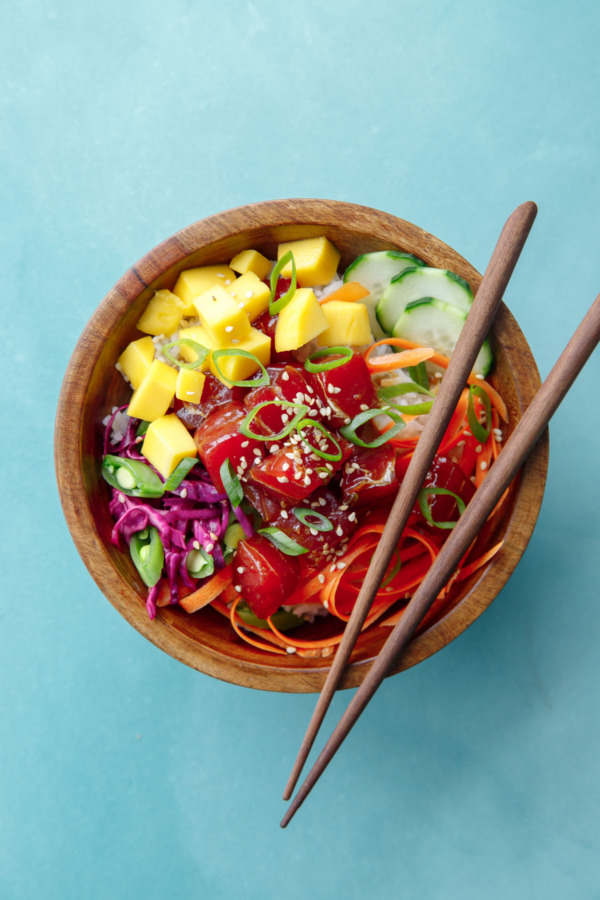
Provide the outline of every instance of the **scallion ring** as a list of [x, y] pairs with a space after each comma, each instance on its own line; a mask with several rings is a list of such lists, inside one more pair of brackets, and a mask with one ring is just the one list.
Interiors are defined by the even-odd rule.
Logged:
[[424, 387], [416, 381], [408, 381], [384, 386], [379, 388], [377, 392], [380, 398], [387, 400], [396, 396], [400, 396], [409, 393], [414, 393], [425, 394], [434, 399], [434, 393], [428, 387]]
[[395, 552], [397, 556], [397, 559], [389, 575], [387, 575], [381, 585], [381, 589], [387, 587], [401, 570], [402, 562], [400, 554], [398, 549], [396, 549]]
[[164, 487], [164, 491], [173, 491], [178, 487], [189, 472], [198, 461], [196, 457], [186, 457], [180, 461], [180, 462], [165, 482]]
[[280, 550], [286, 555], [295, 556], [301, 555], [308, 552], [308, 549], [299, 544], [275, 526], [266, 526], [258, 531], [259, 534], [263, 535], [267, 538]]
[[[181, 368], [188, 369], [196, 369], [202, 365], [211, 351], [199, 343], [189, 338], [181, 338], [165, 345], [162, 349], [163, 355], [171, 362]], [[184, 362], [173, 357], [169, 352], [169, 349], [176, 346], [185, 346], [197, 353], [197, 358], [191, 362]]]
[[[282, 400], [269, 400], [261, 403], [254, 407], [239, 426], [240, 433], [247, 437], [255, 440], [268, 441], [277, 441], [287, 437], [296, 426], [304, 417], [308, 411], [308, 406], [304, 404], [299, 404]], [[277, 434], [265, 435], [258, 434], [250, 430], [249, 426], [259, 411], [268, 406], [277, 406], [285, 410], [290, 409], [297, 409], [298, 411], [289, 423]]]
[[[488, 394], [480, 385], [475, 384], [470, 386], [469, 392], [467, 412], [467, 419], [473, 435], [481, 444], [486, 443], [490, 435], [492, 426], [491, 403]], [[473, 398], [476, 396], [482, 403], [484, 408], [486, 424], [482, 425], [478, 417], [475, 412]]]
[[[271, 292], [269, 304], [269, 313], [272, 315], [278, 314], [292, 299], [296, 291], [297, 282], [295, 262], [291, 249], [285, 253], [278, 261], [272, 271], [270, 277], [270, 284]], [[292, 274], [291, 283], [288, 291], [275, 301], [275, 297], [277, 282], [280, 274], [283, 269], [291, 260]]]
[[[377, 409], [369, 409], [356, 415], [349, 424], [340, 428], [340, 432], [344, 438], [357, 445], [366, 448], [375, 448], [381, 446], [401, 431], [405, 426], [403, 419], [399, 414], [390, 409], [375, 408]], [[396, 423], [389, 429], [370, 442], [366, 442], [359, 438], [356, 432], [363, 425], [377, 416], [382, 414], [386, 415]]]
[[421, 512], [426, 521], [431, 525], [438, 528], [448, 530], [454, 528], [456, 524], [456, 521], [438, 522], [433, 520], [430, 506], [427, 499], [429, 496], [444, 495], [451, 496], [455, 501], [458, 508], [459, 516], [462, 515], [466, 507], [465, 502], [455, 493], [446, 488], [431, 486], [421, 488], [418, 496], [418, 501]]
[[243, 491], [240, 480], [233, 470], [230, 460], [226, 457], [221, 466], [219, 472], [223, 486], [233, 509], [239, 507], [244, 497]]
[[[268, 374], [265, 367], [255, 354], [245, 350], [236, 348], [212, 350], [212, 361], [219, 376], [230, 385], [235, 386], [255, 388], [261, 386], [265, 386], [270, 383]], [[262, 371], [262, 375], [258, 379], [253, 378], [244, 380], [233, 380], [223, 373], [218, 363], [219, 358], [228, 356], [241, 356], [253, 360]]]
[[[332, 346], [334, 347], [321, 348], [311, 353], [304, 363], [305, 370], [311, 373], [318, 373], [340, 367], [348, 362], [353, 357], [353, 351], [350, 347], [344, 346]], [[316, 363], [312, 360], [336, 354], [339, 358], [323, 363]]]
[[[304, 418], [296, 424], [296, 430], [301, 438], [303, 443], [316, 455], [326, 460], [333, 461], [340, 461], [342, 457], [342, 451], [341, 447], [335, 438], [322, 423], [310, 418]], [[302, 434], [302, 429], [306, 427], [314, 427], [324, 435], [327, 440], [334, 444], [337, 449], [335, 454], [329, 453], [311, 444]]]
[[[326, 516], [314, 509], [308, 508], [294, 507], [292, 511], [296, 518], [304, 525], [309, 528], [319, 532], [328, 532], [333, 530], [334, 526], [332, 522]], [[309, 521], [309, 519], [316, 519], [316, 522]]]

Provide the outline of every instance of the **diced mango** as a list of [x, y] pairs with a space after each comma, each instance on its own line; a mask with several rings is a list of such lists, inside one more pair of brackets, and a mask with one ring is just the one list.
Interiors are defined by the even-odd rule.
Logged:
[[165, 414], [175, 394], [177, 375], [176, 369], [158, 360], [154, 360], [139, 386], [133, 393], [126, 413], [132, 417], [150, 421], [157, 419]]
[[182, 271], [178, 277], [173, 292], [184, 302], [185, 310], [184, 315], [189, 316], [195, 315], [195, 309], [193, 302], [196, 297], [208, 290], [216, 284], [221, 284], [225, 285], [232, 282], [236, 277], [234, 272], [228, 265], [215, 265], [194, 268]]
[[238, 307], [237, 303], [225, 288], [217, 285], [196, 298], [194, 302], [201, 326], [207, 331], [213, 348], [223, 348], [229, 346], [232, 342], [245, 340], [250, 334], [250, 325], [247, 314]]
[[237, 303], [238, 307], [244, 311], [251, 322], [268, 309], [270, 298], [270, 289], [255, 273], [248, 271], [229, 285], [226, 289]]
[[183, 458], [197, 456], [197, 448], [191, 435], [178, 417], [174, 413], [156, 419], [149, 424], [142, 446], [142, 454], [158, 471], [166, 480]]
[[[341, 254], [325, 236], [311, 238], [283, 243], [278, 246], [278, 260], [291, 249], [293, 254], [298, 283], [305, 287], [310, 287], [327, 284], [335, 277]], [[290, 261], [281, 272], [282, 277], [291, 278], [292, 270]]]
[[202, 393], [206, 376], [205, 374], [193, 369], [180, 368], [177, 377], [175, 395], [180, 400], [193, 403], [199, 403]]
[[315, 338], [327, 328], [329, 323], [311, 288], [300, 288], [295, 293], [292, 299], [279, 313], [275, 331], [275, 348], [277, 352], [284, 352], [297, 349]]
[[365, 305], [359, 302], [349, 302], [332, 300], [326, 303], [322, 304], [321, 308], [328, 322], [328, 328], [320, 334], [317, 339], [319, 346], [338, 346], [342, 345], [361, 346], [372, 342], [372, 338], [367, 309]]
[[253, 249], [247, 249], [237, 254], [230, 262], [230, 267], [236, 272], [243, 274], [250, 272], [256, 274], [259, 279], [264, 279], [271, 269], [271, 262], [265, 257], [257, 251]]
[[[249, 378], [259, 370], [259, 366], [250, 358], [237, 355], [218, 357], [219, 372], [212, 357], [210, 363], [211, 372], [225, 384], [229, 386], [231, 381], [241, 381]], [[239, 349], [254, 354], [265, 367], [270, 363], [271, 341], [269, 336], [255, 328], [250, 328], [250, 335], [244, 340], [228, 349]]]
[[[180, 329], [178, 335], [179, 339], [188, 339], [212, 350], [212, 341], [205, 329], [201, 326], [192, 326]], [[186, 362], [194, 362], [197, 358], [197, 352], [191, 347], [181, 344], [178, 348], [180, 357]], [[209, 362], [208, 358], [198, 367], [196, 371], [203, 372], [208, 369]]]
[[137, 329], [151, 335], [170, 335], [177, 329], [184, 314], [184, 305], [180, 298], [170, 291], [166, 290], [158, 290], [153, 296], [137, 323]]
[[134, 389], [138, 387], [146, 374], [154, 358], [154, 344], [151, 336], [146, 336], [130, 343], [125, 349], [118, 359], [117, 364], [124, 375], [129, 381]]

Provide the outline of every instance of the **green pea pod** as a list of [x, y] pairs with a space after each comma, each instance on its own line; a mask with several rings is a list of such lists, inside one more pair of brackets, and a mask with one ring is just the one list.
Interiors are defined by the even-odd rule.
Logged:
[[107, 483], [123, 493], [130, 496], [146, 498], [155, 498], [162, 497], [164, 493], [164, 485], [158, 475], [147, 465], [139, 461], [108, 454], [102, 460], [102, 474]]
[[132, 535], [129, 546], [131, 558], [143, 581], [149, 588], [157, 583], [161, 576], [164, 564], [164, 549], [158, 531], [153, 525]]

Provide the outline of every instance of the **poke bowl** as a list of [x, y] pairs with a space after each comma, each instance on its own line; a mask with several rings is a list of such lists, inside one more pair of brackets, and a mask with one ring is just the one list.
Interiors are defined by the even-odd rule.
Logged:
[[[279, 530], [258, 519], [264, 530], [241, 513], [238, 524], [233, 513], [242, 506], [230, 495], [238, 487], [248, 494], [245, 468], [225, 462], [228, 476], [223, 468], [211, 481], [201, 463], [210, 471], [210, 463], [203, 453], [201, 438], [194, 437], [197, 446], [186, 454], [194, 474], [197, 489], [212, 491], [224, 508], [230, 502], [229, 519], [225, 516], [224, 526], [233, 522], [248, 529], [236, 551], [223, 544], [223, 548], [230, 557], [216, 561], [217, 571], [231, 571], [227, 589], [218, 600], [185, 610], [186, 590], [180, 602], [161, 602], [148, 605], [149, 585], [128, 541], [133, 535], [115, 533], [115, 523], [122, 509], [118, 502], [127, 503], [132, 492], [127, 490], [131, 476], [128, 468], [115, 482], [115, 471], [110, 463], [114, 433], [109, 433], [118, 410], [128, 410], [132, 418], [132, 384], [123, 375], [123, 352], [149, 335], [139, 328], [154, 298], [179, 296], [178, 286], [189, 272], [222, 266], [229, 273], [229, 262], [242, 259], [246, 266], [250, 257], [269, 261], [269, 268], [278, 259], [288, 266], [275, 265], [275, 280], [271, 271], [270, 303], [282, 297], [289, 304], [300, 296], [308, 304], [317, 304], [312, 320], [335, 306], [324, 301], [328, 292], [311, 287], [310, 280], [303, 282], [302, 261], [298, 261], [298, 280], [292, 251], [285, 252], [287, 247], [298, 248], [299, 255], [305, 246], [319, 245], [319, 251], [329, 255], [333, 274], [330, 296], [341, 297], [336, 303], [344, 305], [337, 279], [347, 273], [342, 288], [350, 281], [359, 261], [391, 257], [395, 263], [400, 256], [406, 269], [393, 276], [395, 282], [405, 275], [403, 283], [434, 270], [444, 273], [464, 291], [475, 293], [481, 280], [480, 273], [454, 250], [435, 237], [412, 224], [384, 212], [340, 201], [292, 199], [262, 202], [234, 209], [201, 220], [169, 238], [152, 250], [123, 275], [98, 307], [83, 332], [69, 362], [62, 386], [57, 412], [55, 438], [55, 461], [59, 493], [68, 527], [82, 559], [101, 591], [122, 616], [147, 639], [176, 659], [201, 672], [229, 682], [257, 689], [287, 692], [317, 692], [324, 683], [336, 645], [336, 639], [343, 630], [344, 616], [338, 618], [325, 614], [305, 616], [288, 636], [275, 628], [270, 634], [271, 647], [256, 638], [259, 633], [231, 612], [241, 598], [231, 591], [242, 591], [236, 572], [244, 572], [240, 557], [231, 559], [231, 553], [239, 554], [254, 524], [263, 536], [255, 539], [263, 542]], [[462, 633], [490, 604], [505, 584], [521, 558], [533, 531], [542, 500], [548, 464], [548, 439], [544, 434], [488, 524], [474, 553], [477, 564], [470, 561], [435, 603], [391, 675], [426, 659]], [[489, 394], [500, 398], [504, 411], [501, 425], [494, 419], [495, 447], [497, 451], [510, 434], [540, 385], [539, 374], [529, 347], [509, 309], [502, 303], [486, 345], [490, 359], [485, 364], [485, 376], [478, 375]], [[299, 429], [294, 399], [284, 401], [262, 401], [257, 380], [244, 389], [242, 399], [235, 400], [241, 408], [251, 388], [256, 397], [246, 402], [244, 421], [251, 436], [255, 436], [256, 457], [263, 466], [271, 465], [280, 445], [292, 440], [302, 447], [307, 435]], [[360, 684], [370, 665], [383, 645], [409, 596], [408, 590], [405, 595], [394, 594], [395, 601], [360, 634], [341, 685], [347, 688]], [[368, 311], [372, 325], [371, 343], [378, 337], [380, 347], [371, 357], [363, 345], [370, 342], [357, 337], [348, 355], [363, 367], [367, 358], [372, 362], [381, 348], [381, 366], [391, 358], [389, 340], [393, 353], [414, 344], [392, 336], [395, 330], [376, 335], [378, 323], [371, 315], [381, 316], [380, 296]], [[260, 408], [279, 402], [278, 412], [289, 413], [298, 429], [290, 439], [290, 430], [276, 434], [278, 445], [273, 440], [268, 451], [253, 428], [259, 428]], [[303, 364], [319, 373], [324, 372], [319, 363], [325, 360], [340, 374], [346, 360], [338, 339], [322, 342], [319, 350], [315, 341], [307, 343], [308, 350], [296, 365], [300, 370]], [[299, 509], [313, 518], [302, 523], [321, 541], [319, 519], [332, 529], [338, 526], [334, 515], [326, 516], [319, 512], [318, 501], [327, 484], [296, 504], [281, 502], [285, 519]], [[174, 341], [150, 328], [154, 351], [160, 356], [159, 367], [176, 367], [177, 354], [186, 343], [182, 338]], [[333, 472], [334, 465], [325, 461], [342, 457], [340, 445], [348, 443], [345, 438], [334, 439], [337, 456], [331, 453], [332, 447], [319, 442], [329, 432], [323, 424], [313, 429], [323, 453], [319, 453], [322, 472]], [[177, 418], [182, 421], [181, 411], [199, 405], [199, 394], [195, 403], [179, 403], [175, 413], [172, 400], [156, 417], [139, 413], [133, 425], [160, 422]], [[337, 584], [353, 546], [351, 536], [334, 557], [319, 556], [323, 572], [335, 571]], [[385, 520], [385, 504], [375, 492], [370, 501], [363, 502], [360, 523], [377, 522], [380, 532]], [[210, 410], [210, 425], [204, 430], [212, 433], [228, 415], [229, 395], [218, 395]], [[229, 376], [222, 377], [228, 358], [225, 349], [222, 368], [203, 367], [208, 374], [199, 376], [230, 387], [241, 375], [228, 368]], [[145, 460], [167, 483], [176, 462], [164, 463], [160, 448], [153, 456], [148, 448]], [[291, 345], [280, 342], [281, 358], [264, 360], [274, 380], [272, 364], [280, 366], [276, 377], [288, 378], [286, 366], [290, 364], [285, 354]], [[341, 475], [336, 489], [353, 474], [352, 453], [357, 449], [349, 444], [343, 460], [348, 476]], [[315, 569], [307, 568], [309, 581], [318, 592], [326, 578], [315, 563]], [[295, 597], [298, 563], [293, 558], [289, 564], [296, 574], [294, 583], [287, 587], [282, 573], [278, 589]], [[423, 535], [429, 530], [441, 534], [442, 523], [430, 517], [420, 525]], [[473, 443], [473, 457], [477, 464], [481, 448], [474, 427], [465, 431]], [[134, 439], [141, 446], [147, 446], [149, 432], [161, 439], [157, 426], [144, 435], [142, 428]], [[365, 571], [373, 545], [363, 547], [362, 566], [355, 578]], [[367, 402], [360, 405], [367, 417], [359, 421], [368, 429], [373, 416]], [[403, 563], [398, 553], [398, 562], [388, 578], [392, 588]], [[182, 363], [177, 375], [191, 371], [195, 373], [200, 365]], [[291, 557], [306, 552], [306, 548], [291, 540]], [[238, 265], [228, 282], [246, 277], [244, 267]], [[339, 335], [339, 321], [329, 312], [331, 333]], [[341, 433], [351, 441], [350, 418], [344, 419]], [[174, 500], [182, 508], [192, 505], [189, 495], [182, 504], [182, 492], [179, 487], [179, 497]], [[190, 339], [186, 345], [194, 351], [191, 360], [197, 359], [198, 341]], [[304, 425], [305, 430], [312, 424], [306, 417], [312, 411], [301, 405]], [[201, 588], [214, 577], [214, 562], [209, 577], [198, 576]], [[269, 280], [266, 270], [252, 277], [266, 285]], [[431, 350], [429, 365], [430, 373], [438, 367], [437, 358]], [[426, 354], [421, 362], [411, 358], [413, 373], [428, 360]], [[199, 424], [193, 417], [186, 424], [191, 435]], [[402, 471], [395, 456], [395, 478], [401, 481]], [[390, 503], [396, 488], [390, 484], [385, 501]], [[485, 423], [490, 412], [481, 405], [480, 419]], [[417, 308], [420, 316], [423, 302], [420, 298], [421, 307], [413, 300], [409, 312]], [[326, 406], [328, 385], [319, 406], [320, 411]], [[398, 419], [390, 406], [385, 408], [394, 423]], [[321, 504], [329, 515], [328, 499], [320, 499]], [[256, 376], [244, 374], [241, 384]], [[485, 393], [475, 385], [475, 397]], [[346, 617], [350, 609], [347, 604], [341, 608]], [[277, 295], [278, 275], [283, 287]], [[431, 378], [442, 377], [442, 372], [433, 372]], [[436, 308], [448, 305], [434, 300]], [[278, 481], [288, 482], [287, 477], [279, 475]], [[146, 539], [148, 528], [139, 531]], [[194, 596], [194, 591], [188, 587], [187, 596]], [[381, 446], [375, 442], [360, 447]], [[491, 418], [485, 440], [492, 429]], [[313, 400], [305, 394], [308, 407]], [[155, 583], [153, 598], [159, 596]], [[282, 609], [288, 598], [282, 595]], [[360, 305], [346, 302], [345, 307]], [[242, 310], [244, 300], [236, 305]], [[276, 340], [271, 333], [273, 349]], [[143, 547], [148, 556], [149, 545]], [[220, 292], [227, 287], [219, 284]], [[342, 389], [333, 387], [333, 393]], [[284, 533], [283, 540], [290, 542]], [[404, 427], [405, 420], [397, 428]]]

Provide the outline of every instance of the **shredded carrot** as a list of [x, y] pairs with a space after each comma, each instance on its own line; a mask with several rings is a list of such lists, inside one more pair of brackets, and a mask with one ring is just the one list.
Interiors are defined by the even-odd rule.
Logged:
[[262, 641], [257, 641], [241, 631], [236, 619], [236, 610], [241, 598], [237, 598], [232, 604], [230, 610], [230, 622], [235, 632], [246, 642], [264, 651], [285, 656], [286, 651], [278, 647], [272, 646]]
[[364, 354], [365, 361], [370, 372], [373, 373], [389, 371], [399, 368], [404, 368], [416, 366], [435, 355], [435, 351], [431, 348], [426, 348], [422, 347], [406, 350], [404, 352], [388, 354], [371, 358], [369, 353], [383, 342], [378, 342], [370, 346]]
[[232, 567], [229, 565], [215, 573], [212, 578], [198, 589], [184, 598], [180, 600], [180, 605], [187, 613], [192, 613], [208, 605], [220, 595], [232, 582]]
[[319, 303], [322, 305], [332, 300], [336, 300], [348, 302], [355, 302], [364, 298], [370, 294], [369, 290], [365, 288], [357, 282], [348, 282], [333, 292], [319, 299]]

